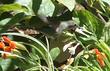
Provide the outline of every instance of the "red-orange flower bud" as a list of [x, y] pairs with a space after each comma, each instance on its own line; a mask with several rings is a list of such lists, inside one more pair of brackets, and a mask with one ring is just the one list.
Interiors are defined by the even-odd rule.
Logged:
[[98, 55], [97, 58], [97, 60], [101, 67], [104, 67], [105, 65], [104, 60], [102, 55]]
[[4, 50], [6, 52], [11, 52], [12, 48], [11, 50], [11, 47], [5, 47]]
[[6, 36], [1, 37], [3, 38], [4, 42], [10, 43], [12, 41]]
[[96, 49], [92, 49], [94, 50], [96, 54], [100, 54], [99, 50], [95, 48]]
[[16, 44], [12, 41], [9, 43], [9, 47], [13, 49], [16, 48]]
[[95, 52], [97, 59], [97, 60], [101, 67], [104, 67], [105, 66], [104, 59], [106, 56], [103, 52], [102, 54], [98, 49], [93, 49]]
[[5, 46], [6, 45], [2, 42], [0, 42], [0, 50], [2, 47], [2, 50]]

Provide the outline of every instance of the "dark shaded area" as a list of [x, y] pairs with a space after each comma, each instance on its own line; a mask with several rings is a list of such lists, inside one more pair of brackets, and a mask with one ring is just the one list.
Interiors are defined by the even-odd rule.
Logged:
[[6, 4], [10, 4], [14, 2], [16, 0], [0, 0], [1, 3]]
[[12, 14], [8, 13], [10, 12], [5, 12], [1, 15], [0, 16], [0, 20], [4, 20], [3, 19], [12, 17]]

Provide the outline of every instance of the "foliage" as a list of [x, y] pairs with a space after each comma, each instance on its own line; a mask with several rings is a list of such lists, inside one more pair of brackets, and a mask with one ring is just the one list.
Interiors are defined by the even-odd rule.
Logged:
[[[0, 0], [0, 52], [1, 56], [0, 61], [0, 71], [57, 71], [61, 70], [68, 71], [110, 71], [110, 47], [109, 49], [110, 43], [110, 1], [104, 0], [9, 0]], [[66, 63], [63, 62], [66, 61]]]

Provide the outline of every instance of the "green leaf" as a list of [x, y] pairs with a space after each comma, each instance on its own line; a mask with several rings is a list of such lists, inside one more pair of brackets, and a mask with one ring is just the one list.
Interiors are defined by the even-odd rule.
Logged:
[[60, 49], [57, 47], [52, 49], [51, 49], [50, 53], [53, 60], [55, 60], [60, 53]]
[[16, 46], [16, 49], [27, 51], [26, 47], [22, 44], [21, 43], [15, 42]]
[[25, 16], [24, 13], [19, 13], [17, 14], [13, 17], [12, 18], [8, 23], [4, 23], [7, 25], [4, 25], [0, 31], [1, 32], [3, 32], [10, 28], [11, 26], [17, 23], [22, 20]]
[[[32, 0], [16, 0], [15, 3], [17, 3], [25, 7], [26, 7], [27, 11], [26, 9], [27, 12], [24, 12], [28, 15], [33, 15], [32, 6]], [[38, 1], [39, 1], [40, 0], [38, 0]]]
[[39, 9], [41, 4], [42, 0], [32, 0], [32, 4], [33, 2], [32, 6], [33, 12], [37, 15]]
[[76, 1], [74, 0], [57, 0], [58, 2], [63, 4], [65, 6], [71, 11], [73, 10], [76, 4]]
[[16, 0], [15, 2], [24, 6], [26, 6], [30, 5], [31, 1], [32, 0]]
[[8, 23], [11, 19], [12, 18], [7, 18], [0, 21], [0, 27], [5, 26], [3, 25], [7, 25], [5, 24]]
[[0, 64], [0, 71], [4, 71], [3, 70], [1, 66]]
[[[109, 44], [110, 40], [110, 27], [108, 26], [109, 27], [104, 27], [103, 34], [104, 35], [100, 38], [107, 43], [109, 47], [110, 43]], [[107, 24], [107, 23], [106, 22], [106, 24]]]
[[15, 59], [13, 59], [13, 64], [15, 65], [24, 71], [27, 69], [32, 67], [35, 66], [35, 63], [33, 63], [30, 61], [29, 61], [28, 57], [27, 60]]
[[[0, 62], [1, 68], [2, 66], [3, 71], [13, 71], [14, 69], [14, 65], [13, 67], [12, 60], [10, 59], [2, 59]], [[10, 68], [11, 68], [11, 69], [10, 70]]]
[[46, 62], [49, 68], [49, 71], [54, 71], [54, 68], [52, 59], [49, 52], [48, 51], [43, 43], [42, 43], [38, 40], [30, 36], [24, 34], [14, 33], [3, 33], [0, 35], [12, 35], [19, 36], [29, 39], [27, 40], [32, 40], [30, 41], [34, 43], [34, 47], [35, 46], [38, 48], [34, 48], [39, 51], [39, 52], [42, 56], [43, 58]]
[[33, 6], [32, 7], [35, 14], [38, 15], [36, 14], [41, 15], [48, 16], [52, 16], [55, 8], [54, 4], [50, 1], [52, 0], [33, 0]]
[[[35, 66], [35, 68], [33, 65], [33, 67], [26, 70], [24, 71], [39, 71], [40, 69], [40, 67], [39, 66]], [[43, 69], [42, 67], [42, 69], [46, 71], [46, 69]]]
[[101, 0], [109, 4], [110, 6], [110, 0]]
[[109, 57], [110, 53], [110, 49], [108, 45], [102, 40], [99, 40], [100, 43], [96, 43], [96, 44], [102, 51], [103, 52], [107, 55], [109, 62], [110, 60], [110, 55]]
[[24, 10], [21, 5], [17, 4], [18, 3], [14, 3], [12, 4], [5, 4], [0, 6], [0, 15], [5, 12], [14, 11], [23, 11]]
[[[102, 34], [104, 26], [104, 23], [98, 18], [93, 14], [90, 12], [86, 10], [80, 10], [78, 11], [78, 15], [80, 22], [80, 26], [84, 25], [88, 28], [86, 29], [90, 29], [88, 30], [96, 34], [98, 39], [99, 38], [103, 35]], [[101, 28], [101, 29], [100, 30], [100, 28]]]

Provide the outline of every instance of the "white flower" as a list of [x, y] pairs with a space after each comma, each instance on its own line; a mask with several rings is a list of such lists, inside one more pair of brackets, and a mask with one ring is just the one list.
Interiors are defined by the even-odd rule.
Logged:
[[79, 33], [87, 37], [90, 37], [88, 35], [83, 32], [85, 32], [89, 34], [93, 34], [84, 28], [85, 27], [79, 27], [81, 28], [76, 28], [75, 32]]
[[71, 42], [67, 44], [63, 47], [63, 51], [64, 53], [67, 49], [67, 48], [71, 47], [71, 45], [75, 42]]
[[72, 55], [76, 54], [75, 53], [76, 48], [81, 44], [78, 43], [74, 46], [71, 45], [75, 42], [71, 42], [67, 44], [63, 47], [63, 51], [66, 51], [68, 49], [70, 54]]
[[92, 34], [92, 33], [88, 31], [88, 30], [83, 27], [80, 27], [83, 31], [87, 33]]
[[70, 54], [72, 55], [76, 54], [75, 53], [76, 48], [81, 44], [77, 43], [74, 47], [68, 48]]

